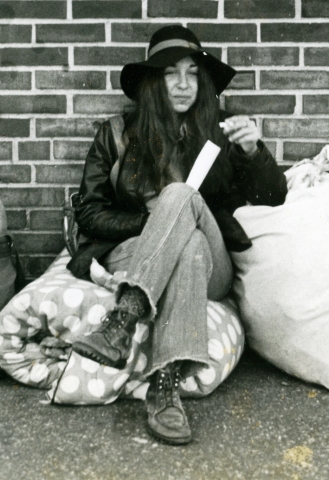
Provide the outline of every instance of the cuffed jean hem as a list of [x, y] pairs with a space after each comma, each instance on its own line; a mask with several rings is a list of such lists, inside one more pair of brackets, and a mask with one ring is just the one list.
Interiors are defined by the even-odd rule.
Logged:
[[150, 292], [148, 288], [140, 282], [132, 280], [124, 280], [120, 282], [119, 282], [115, 297], [116, 301], [117, 305], [119, 301], [120, 300], [123, 288], [128, 285], [128, 286], [133, 287], [138, 287], [143, 291], [146, 296], [148, 300], [149, 305], [151, 309], [151, 313], [149, 315], [149, 321], [154, 320], [155, 317], [157, 313], [157, 309]]
[[[194, 363], [194, 366], [190, 368], [194, 373], [196, 369], [195, 364], [199, 364], [202, 368], [208, 368], [212, 365], [208, 357], [207, 359], [203, 358], [199, 358], [198, 356], [189, 355], [187, 356], [174, 356], [169, 360], [158, 362], [154, 365], [152, 367], [149, 371], [144, 373], [143, 375], [147, 380], [151, 376], [157, 371], [164, 368], [169, 365], [175, 362], [186, 361]], [[185, 371], [184, 379], [191, 375], [190, 373]]]

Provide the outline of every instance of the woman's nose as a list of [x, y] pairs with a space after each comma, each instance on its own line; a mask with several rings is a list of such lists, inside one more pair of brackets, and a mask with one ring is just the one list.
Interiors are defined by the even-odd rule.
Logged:
[[187, 76], [185, 72], [181, 72], [179, 76], [178, 84], [179, 88], [184, 89], [188, 88], [188, 80]]

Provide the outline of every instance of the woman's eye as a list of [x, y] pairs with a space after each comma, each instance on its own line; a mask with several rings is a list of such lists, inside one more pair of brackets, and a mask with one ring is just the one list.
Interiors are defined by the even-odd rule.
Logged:
[[165, 75], [172, 75], [176, 73], [174, 70], [165, 70]]

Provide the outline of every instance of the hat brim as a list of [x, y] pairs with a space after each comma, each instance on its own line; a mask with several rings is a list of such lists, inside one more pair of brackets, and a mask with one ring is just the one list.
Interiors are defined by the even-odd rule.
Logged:
[[217, 95], [223, 92], [237, 72], [231, 67], [220, 60], [202, 48], [196, 49], [177, 46], [165, 49], [159, 52], [146, 61], [128, 64], [123, 67], [120, 78], [121, 87], [124, 92], [130, 99], [135, 100], [139, 84], [150, 69], [157, 68], [164, 68], [173, 65], [183, 58], [187, 56], [198, 54], [203, 56], [204, 65], [211, 77], [215, 87]]

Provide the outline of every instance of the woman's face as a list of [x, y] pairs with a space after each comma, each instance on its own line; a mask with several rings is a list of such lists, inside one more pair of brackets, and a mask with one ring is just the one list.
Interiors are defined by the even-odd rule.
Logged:
[[170, 103], [174, 111], [180, 113], [186, 112], [196, 101], [198, 90], [198, 67], [192, 58], [189, 56], [182, 59], [173, 65], [165, 68], [164, 77]]

